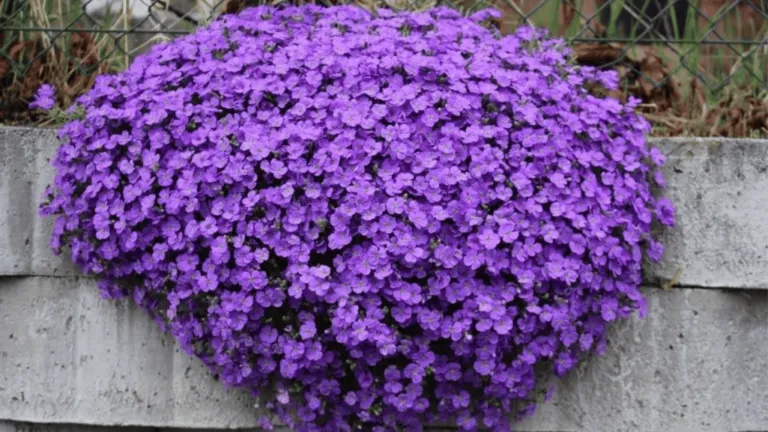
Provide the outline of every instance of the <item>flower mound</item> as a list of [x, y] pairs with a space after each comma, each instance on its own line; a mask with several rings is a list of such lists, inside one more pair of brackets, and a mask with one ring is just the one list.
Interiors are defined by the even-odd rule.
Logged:
[[69, 245], [74, 261], [86, 272], [100, 276], [106, 297], [132, 297], [227, 384], [270, 396], [266, 406], [300, 431], [419, 430], [428, 422], [454, 420], [464, 429], [509, 430], [507, 415], [516, 410], [530, 411], [542, 370], [562, 376], [586, 352], [603, 349], [606, 324], [645, 307], [640, 291], [642, 252], [657, 260], [663, 249], [651, 236], [652, 223], [672, 224], [672, 205], [652, 197], [652, 182], [664, 183], [658, 169], [664, 156], [645, 147], [646, 122], [615, 100], [592, 95], [586, 88], [616, 88], [616, 75], [569, 65], [564, 45], [528, 27], [502, 38], [479, 23], [487, 14], [467, 19], [448, 9], [398, 14], [381, 10], [378, 16], [350, 7], [320, 8], [308, 6], [288, 9], [255, 8], [153, 50], [119, 75], [101, 77], [91, 92], [78, 101], [81, 116], [62, 127], [63, 142], [56, 159], [57, 175], [42, 213], [57, 215], [51, 245], [57, 251]]

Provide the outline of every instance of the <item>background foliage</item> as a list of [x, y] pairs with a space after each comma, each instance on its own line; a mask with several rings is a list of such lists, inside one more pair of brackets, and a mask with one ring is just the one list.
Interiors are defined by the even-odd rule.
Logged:
[[399, 10], [422, 10], [439, 5], [447, 5], [468, 13], [487, 7], [498, 8], [504, 15], [495, 24], [506, 34], [524, 22], [547, 28], [553, 35], [567, 38], [573, 45], [576, 62], [616, 69], [622, 78], [622, 87], [615, 96], [623, 98], [631, 94], [644, 100], [639, 110], [654, 124], [654, 135], [744, 136], [757, 138], [768, 134], [768, 0], [352, 0], [290, 1], [234, 0], [0, 0], [0, 122], [30, 121], [27, 104], [42, 81], [52, 83], [59, 89], [59, 101], [65, 106], [90, 87], [96, 74], [124, 69], [135, 57], [153, 44], [190, 32], [221, 14], [236, 12], [247, 6], [313, 3], [324, 4], [353, 3], [371, 10], [384, 7]]

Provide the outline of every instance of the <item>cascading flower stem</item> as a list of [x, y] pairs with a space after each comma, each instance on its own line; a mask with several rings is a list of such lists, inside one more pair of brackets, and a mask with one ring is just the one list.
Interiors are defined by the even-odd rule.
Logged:
[[93, 89], [76, 103], [78, 115], [61, 128], [62, 144], [54, 162], [57, 173], [41, 213], [56, 216], [51, 245], [56, 252], [67, 246], [82, 271], [99, 276], [101, 292], [109, 298], [130, 297], [176, 337], [183, 350], [200, 358], [225, 384], [271, 395], [265, 405], [298, 431], [418, 431], [431, 422], [455, 421], [462, 430], [508, 431], [511, 412], [530, 413], [541, 370], [563, 376], [585, 353], [604, 350], [606, 325], [647, 307], [639, 290], [643, 254], [659, 260], [663, 247], [652, 238], [652, 224], [673, 224], [672, 204], [653, 195], [654, 184], [663, 185], [661, 152], [646, 147], [647, 123], [627, 104], [589, 92], [588, 87], [617, 88], [616, 74], [570, 64], [565, 44], [527, 26], [504, 38], [481, 24], [492, 12], [466, 17], [442, 7], [421, 13], [367, 12], [357, 8], [304, 6], [280, 9], [261, 7], [224, 17], [198, 32], [153, 49], [120, 74], [99, 77]]

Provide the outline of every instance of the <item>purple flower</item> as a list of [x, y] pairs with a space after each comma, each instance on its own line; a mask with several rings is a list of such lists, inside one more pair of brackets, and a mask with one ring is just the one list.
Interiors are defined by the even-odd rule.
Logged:
[[671, 202], [666, 198], [662, 198], [656, 202], [656, 213], [659, 221], [663, 224], [669, 226], [673, 226], [675, 223], [675, 211], [673, 206]]
[[47, 111], [52, 109], [56, 102], [56, 88], [49, 84], [42, 84], [38, 89], [34, 99], [29, 105], [29, 109], [40, 109], [44, 111]]
[[[564, 45], [527, 26], [502, 39], [479, 23], [493, 15], [484, 11], [470, 19], [444, 7], [416, 13], [381, 10], [375, 16], [359, 8], [303, 6], [287, 8], [258, 7], [222, 17], [208, 27], [139, 56], [125, 72], [101, 77], [78, 103], [85, 118], [73, 118], [61, 128], [62, 143], [55, 158], [56, 176], [40, 212], [55, 217], [51, 246], [56, 252], [69, 246], [75, 264], [102, 278], [101, 293], [111, 298], [130, 296], [227, 384], [272, 397], [266, 407], [297, 430], [346, 430], [357, 422], [374, 431], [415, 430], [435, 418], [454, 418], [463, 430], [505, 430], [508, 411], [533, 399], [545, 364], [562, 376], [587, 354], [604, 349], [607, 324], [647, 308], [639, 288], [644, 253], [658, 261], [664, 251], [651, 227], [675, 223], [672, 203], [653, 194], [663, 184], [663, 154], [644, 145], [648, 127], [627, 104], [590, 93], [594, 85], [616, 88], [616, 74], [570, 64]], [[39, 103], [54, 104], [53, 88], [42, 87]]]
[[650, 151], [650, 155], [652, 160], [655, 165], [660, 166], [664, 165], [664, 164], [666, 160], [666, 156], [657, 148], [651, 148]]
[[479, 234], [478, 238], [483, 247], [487, 249], [492, 249], [496, 247], [499, 243], [500, 239], [499, 235], [494, 232], [493, 230], [486, 228]]
[[490, 359], [477, 359], [474, 364], [474, 370], [482, 376], [486, 376], [491, 374], [493, 370], [493, 365]]
[[350, 406], [354, 406], [357, 402], [357, 397], [356, 392], [352, 391], [345, 394], [344, 399], [345, 403]]
[[305, 321], [300, 327], [300, 336], [304, 339], [309, 339], [316, 335], [316, 327], [314, 321]]

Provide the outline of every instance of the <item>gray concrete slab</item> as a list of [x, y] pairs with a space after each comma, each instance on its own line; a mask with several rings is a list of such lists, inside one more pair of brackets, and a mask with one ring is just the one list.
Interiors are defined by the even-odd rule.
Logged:
[[[768, 219], [764, 217], [768, 212], [768, 142], [763, 140], [678, 139], [654, 140], [670, 158], [666, 171], [669, 187], [666, 193], [678, 207], [678, 226], [663, 235], [668, 252], [661, 264], [647, 266], [647, 278], [651, 284], [675, 279], [679, 285], [727, 288], [768, 288]], [[0, 244], [0, 275], [78, 275], [66, 257], [53, 256], [48, 247], [52, 221], [38, 217], [37, 208], [44, 189], [51, 181], [53, 171], [49, 163], [57, 146], [55, 131], [50, 129], [0, 127]]]
[[[28, 277], [0, 278], [0, 419], [40, 423], [149, 426], [160, 428], [185, 428], [222, 429], [255, 426], [257, 411], [248, 397], [223, 389], [196, 361], [187, 358], [134, 306], [99, 299], [93, 280], [74, 278]], [[542, 406], [536, 416], [519, 426], [520, 431], [616, 432], [621, 431], [651, 432], [768, 431], [768, 291], [680, 289], [669, 290], [647, 289], [650, 309], [648, 319], [621, 323], [612, 330], [607, 356], [588, 359], [579, 369], [565, 379], [552, 403]]]
[[[134, 427], [132, 426], [92, 426], [77, 424], [34, 423], [22, 422], [0, 421], [0, 432], [215, 432], [222, 431], [222, 429], [199, 429], [177, 428]], [[263, 429], [247, 428], [246, 429], [239, 428], [228, 430], [232, 432], [263, 432]], [[272, 432], [291, 432], [284, 428], [275, 428]], [[430, 432], [448, 432], [442, 431], [434, 430]]]
[[668, 180], [668, 188], [665, 193], [677, 207], [677, 227], [663, 232], [662, 241], [666, 247], [665, 257], [660, 264], [647, 266], [648, 279], [677, 279], [681, 286], [753, 288], [768, 288], [768, 186], [768, 140], [733, 139], [675, 138], [654, 141], [668, 157], [665, 173]]
[[40, 423], [10, 422], [0, 421], [0, 432], [157, 432], [157, 429], [148, 427], [107, 427], [95, 426], [79, 425]]
[[46, 187], [52, 183], [54, 171], [50, 163], [58, 144], [55, 130], [34, 128], [0, 127], [0, 275], [78, 275], [77, 271], [66, 256], [55, 256], [50, 252], [49, 243], [52, 226], [52, 218], [41, 218], [38, 214], [38, 207]]
[[707, 290], [679, 288], [667, 291], [654, 289], [646, 292], [649, 302], [649, 314], [646, 319], [619, 323], [612, 328], [606, 356], [588, 359], [572, 374], [566, 378], [550, 404], [542, 406], [534, 418], [520, 426], [522, 430], [558, 430], [580, 432], [687, 432], [768, 431], [768, 291]]
[[162, 334], [152, 320], [131, 303], [107, 301], [98, 296], [94, 280], [78, 278], [28, 277], [0, 279], [0, 370], [0, 419], [45, 423], [190, 427], [213, 426], [224, 428], [255, 425], [258, 414], [250, 395], [227, 390], [197, 361], [180, 352], [171, 338]]
[[[0, 421], [0, 432], [213, 432], [223, 430], [175, 428], [135, 427], [131, 426], [91, 426], [79, 424], [30, 423], [26, 422], [20, 422]], [[257, 429], [251, 428], [243, 429], [228, 429], [233, 432], [263, 432], [263, 429]], [[273, 432], [289, 432], [286, 428], [275, 428]]]

